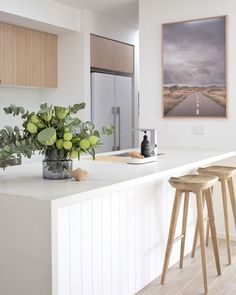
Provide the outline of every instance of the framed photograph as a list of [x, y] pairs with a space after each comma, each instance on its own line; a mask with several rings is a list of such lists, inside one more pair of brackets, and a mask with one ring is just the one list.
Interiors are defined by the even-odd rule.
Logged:
[[203, 19], [164, 24], [162, 25], [163, 35], [163, 97], [164, 117], [227, 117], [227, 99], [226, 42], [226, 26], [227, 16], [220, 16]]

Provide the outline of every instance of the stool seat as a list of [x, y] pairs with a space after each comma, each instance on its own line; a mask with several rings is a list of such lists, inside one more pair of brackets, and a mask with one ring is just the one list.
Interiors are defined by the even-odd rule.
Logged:
[[175, 188], [179, 190], [188, 191], [190, 192], [201, 191], [213, 186], [218, 180], [218, 176], [206, 175], [198, 175], [193, 174], [189, 175], [185, 175], [180, 177], [172, 177], [169, 179], [169, 183]]
[[197, 172], [202, 175], [203, 174], [211, 175], [219, 177], [221, 179], [226, 179], [230, 177], [231, 177], [236, 174], [236, 167], [222, 166], [208, 166], [210, 167], [200, 168], [197, 171]]

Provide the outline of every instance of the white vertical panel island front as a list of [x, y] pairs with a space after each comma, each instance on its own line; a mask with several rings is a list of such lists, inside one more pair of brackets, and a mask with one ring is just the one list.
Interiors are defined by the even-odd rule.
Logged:
[[[0, 294], [11, 295], [133, 295], [161, 273], [162, 264], [167, 236], [173, 198], [173, 192], [168, 183], [169, 177], [195, 171], [200, 166], [208, 165], [235, 156], [236, 150], [183, 149], [163, 148], [164, 155], [158, 158], [157, 162], [140, 165], [130, 165], [123, 163], [82, 160], [76, 165], [88, 171], [89, 175], [86, 181], [80, 182], [69, 180], [57, 181], [41, 179], [41, 163], [30, 164], [9, 168], [0, 175]], [[186, 245], [186, 254], [190, 250], [195, 222], [195, 206], [190, 204]], [[171, 265], [179, 260], [179, 243], [174, 246]]]

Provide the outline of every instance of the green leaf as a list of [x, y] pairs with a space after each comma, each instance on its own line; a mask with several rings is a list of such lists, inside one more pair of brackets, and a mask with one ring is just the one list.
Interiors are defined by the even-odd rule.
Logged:
[[85, 103], [82, 103], [78, 104], [74, 104], [73, 106], [69, 107], [71, 113], [76, 114], [79, 110], [84, 109], [86, 104]]
[[6, 114], [13, 114], [13, 116], [18, 116], [20, 113], [23, 114], [25, 113], [25, 109], [22, 107], [18, 107], [12, 104], [10, 106], [3, 109]]
[[19, 107], [19, 111], [22, 115], [23, 114], [25, 113], [25, 109], [23, 107]]
[[13, 135], [14, 131], [12, 127], [10, 126], [5, 126], [5, 128], [10, 136]]
[[11, 114], [12, 112], [12, 111], [11, 107], [7, 107], [3, 108], [3, 109], [6, 115], [7, 114]]
[[43, 109], [49, 108], [48, 107], [47, 103], [43, 103], [45, 104], [41, 104], [40, 107], [41, 111]]
[[92, 146], [92, 149], [91, 147], [89, 151], [94, 161], [95, 159], [95, 150]]
[[4, 146], [3, 150], [8, 153], [11, 153], [11, 149], [9, 145], [5, 145], [7, 146]]
[[115, 126], [112, 126], [108, 127], [103, 127], [102, 130], [103, 134], [106, 135], [112, 135], [113, 133], [115, 128], [113, 127]]
[[100, 138], [100, 134], [98, 130], [95, 130], [93, 133], [93, 135], [98, 137], [99, 138]]
[[50, 107], [45, 108], [41, 109], [38, 113], [40, 114], [47, 113], [52, 111], [52, 108]]
[[49, 146], [53, 145], [56, 141], [56, 130], [52, 127], [50, 128], [48, 128], [44, 129], [38, 133], [38, 134], [37, 138], [40, 143], [44, 145]]
[[6, 137], [4, 138], [8, 137], [8, 134], [6, 130], [5, 129], [1, 129], [3, 130], [0, 130], [0, 134], [4, 137]]

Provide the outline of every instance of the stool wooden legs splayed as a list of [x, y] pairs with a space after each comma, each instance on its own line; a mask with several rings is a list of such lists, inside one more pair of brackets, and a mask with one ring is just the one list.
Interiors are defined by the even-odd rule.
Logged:
[[[176, 190], [172, 213], [168, 239], [165, 256], [162, 275], [161, 279], [161, 283], [165, 284], [166, 274], [168, 267], [173, 244], [177, 240], [181, 239], [180, 268], [184, 267], [183, 266], [183, 262], [185, 241], [188, 209], [189, 199], [189, 193], [191, 192], [195, 194], [196, 198], [198, 217], [198, 225], [200, 237], [200, 242], [202, 266], [204, 289], [205, 293], [208, 293], [207, 270], [205, 247], [203, 209], [203, 203], [206, 201], [208, 211], [209, 221], [211, 232], [213, 244], [213, 249], [216, 263], [217, 273], [219, 276], [221, 273], [220, 262], [216, 232], [214, 215], [212, 201], [212, 193], [211, 189], [218, 180], [218, 178], [214, 176], [187, 175], [177, 178], [172, 177], [169, 181], [170, 183]], [[183, 215], [182, 232], [181, 236], [175, 238], [175, 234], [182, 194], [184, 193], [184, 206]]]
[[[214, 166], [203, 168], [199, 168], [197, 172], [201, 175], [211, 175], [216, 176], [218, 177], [221, 184], [222, 198], [223, 209], [225, 229], [227, 249], [228, 259], [228, 264], [231, 264], [231, 251], [230, 234], [229, 229], [228, 210], [227, 187], [228, 186], [229, 193], [231, 205], [232, 210], [234, 219], [235, 226], [236, 228], [236, 203], [233, 184], [233, 175], [236, 174], [236, 167]], [[195, 232], [195, 236], [192, 251], [192, 257], [194, 257], [197, 243], [198, 229], [198, 223], [196, 226]], [[206, 244], [208, 245], [209, 235], [209, 223], [207, 226], [206, 240]]]

